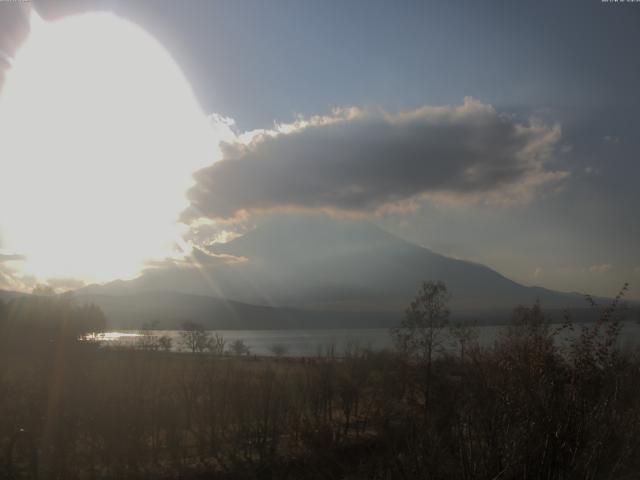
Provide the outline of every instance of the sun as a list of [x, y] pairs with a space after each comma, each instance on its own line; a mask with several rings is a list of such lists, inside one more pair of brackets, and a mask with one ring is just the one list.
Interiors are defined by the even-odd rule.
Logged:
[[74, 278], [89, 282], [136, 276], [147, 261], [170, 255], [180, 237], [181, 227], [176, 218], [187, 205], [186, 192], [193, 182], [191, 173], [219, 159], [219, 142], [232, 133], [216, 129], [201, 110], [185, 77], [166, 50], [151, 36], [136, 25], [106, 13], [91, 13], [47, 23], [33, 13], [31, 34], [18, 53], [0, 95], [0, 156], [1, 168], [0, 209], [0, 248], [26, 256], [23, 273], [44, 280], [48, 278]]

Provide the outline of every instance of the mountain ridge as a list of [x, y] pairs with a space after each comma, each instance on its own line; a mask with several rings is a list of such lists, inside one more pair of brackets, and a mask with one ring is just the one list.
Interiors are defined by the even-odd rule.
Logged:
[[[169, 264], [145, 270], [140, 277], [129, 281], [118, 280], [109, 284], [88, 286], [75, 292], [79, 298], [100, 294], [115, 296], [143, 294], [150, 292], [170, 292], [195, 296], [191, 301], [201, 306], [204, 297], [232, 305], [240, 304], [273, 309], [264, 311], [265, 325], [309, 325], [316, 321], [323, 325], [335, 325], [341, 322], [367, 324], [360, 317], [371, 318], [371, 324], [391, 324], [398, 320], [423, 280], [443, 280], [451, 293], [451, 309], [459, 318], [482, 318], [483, 323], [493, 315], [496, 323], [505, 322], [514, 307], [539, 301], [549, 310], [584, 309], [584, 294], [557, 292], [542, 287], [521, 285], [481, 263], [447, 257], [398, 237], [368, 222], [313, 216], [274, 219], [227, 243], [211, 245], [193, 253], [193, 266]], [[256, 318], [256, 309], [238, 307], [251, 325], [261, 325]], [[203, 307], [194, 308], [194, 317], [204, 318]], [[207, 300], [211, 309], [219, 315], [222, 307]], [[227, 325], [232, 317], [222, 315], [220, 323]], [[141, 301], [135, 301], [136, 309], [142, 318]], [[115, 300], [103, 301], [112, 311]], [[242, 258], [242, 261], [227, 263], [228, 258]], [[235, 322], [241, 325], [246, 321], [241, 315]], [[165, 301], [161, 301], [167, 310], [171, 310]]]

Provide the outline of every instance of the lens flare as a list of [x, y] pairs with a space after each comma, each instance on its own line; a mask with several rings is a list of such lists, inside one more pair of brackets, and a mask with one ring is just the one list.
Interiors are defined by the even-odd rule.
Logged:
[[24, 255], [23, 274], [43, 279], [59, 277], [98, 281], [135, 276], [146, 261], [170, 255], [181, 234], [178, 216], [187, 205], [186, 192], [193, 182], [191, 173], [219, 159], [219, 140], [233, 140], [233, 134], [228, 125], [213, 124], [201, 110], [186, 79], [171, 57], [155, 39], [138, 27], [111, 14], [93, 12], [46, 23], [33, 13], [31, 34], [18, 52], [0, 95], [0, 157], [2, 177], [0, 192], [0, 248]]

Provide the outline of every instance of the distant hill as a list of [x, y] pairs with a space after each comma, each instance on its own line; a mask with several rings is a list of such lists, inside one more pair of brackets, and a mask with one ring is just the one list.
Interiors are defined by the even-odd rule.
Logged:
[[352, 328], [361, 327], [379, 327], [391, 325], [397, 321], [398, 316], [372, 313], [365, 315], [355, 312], [328, 312], [259, 306], [206, 296], [185, 294], [176, 292], [143, 292], [125, 295], [77, 294], [76, 299], [82, 303], [92, 303], [101, 307], [108, 319], [109, 329], [138, 329], [147, 322], [157, 322], [157, 329], [179, 329], [185, 320], [197, 321], [209, 329], [297, 329], [320, 328], [338, 328], [349, 324]]
[[263, 328], [351, 326], [365, 324], [372, 326], [395, 323], [423, 280], [443, 280], [451, 293], [451, 307], [456, 316], [483, 322], [504, 322], [514, 307], [520, 304], [529, 305], [539, 299], [547, 309], [557, 311], [565, 308], [583, 309], [586, 305], [582, 294], [557, 292], [538, 287], [523, 286], [480, 264], [447, 257], [399, 238], [367, 222], [335, 219], [322, 216], [277, 218], [226, 244], [214, 244], [208, 252], [197, 251], [194, 256], [200, 266], [169, 265], [147, 269], [138, 279], [86, 287], [76, 292], [79, 298], [97, 303], [120, 325], [139, 325], [144, 321], [156, 319], [169, 325], [188, 318], [231, 328]]

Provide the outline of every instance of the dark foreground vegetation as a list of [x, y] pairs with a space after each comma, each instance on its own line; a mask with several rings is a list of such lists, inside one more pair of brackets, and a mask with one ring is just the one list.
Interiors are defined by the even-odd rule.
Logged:
[[[640, 355], [617, 350], [616, 341], [620, 326], [616, 319], [617, 302], [604, 309], [597, 325], [574, 327], [568, 315], [564, 325], [549, 325], [539, 306], [516, 308], [510, 328], [491, 348], [479, 349], [472, 330], [459, 326], [452, 329], [458, 344], [454, 353], [443, 354], [439, 349], [448, 318], [446, 290], [442, 284], [426, 283], [394, 335], [398, 349], [390, 353], [353, 349], [338, 359], [330, 355], [310, 359], [264, 358], [127, 349], [103, 349], [91, 342], [77, 341], [77, 336], [100, 328], [104, 320], [95, 308], [74, 306], [70, 299], [40, 298], [17, 300], [0, 306], [0, 420], [0, 477], [56, 479], [426, 479], [636, 479], [640, 470]], [[556, 340], [561, 331], [576, 328], [576, 333], [564, 341]]]

